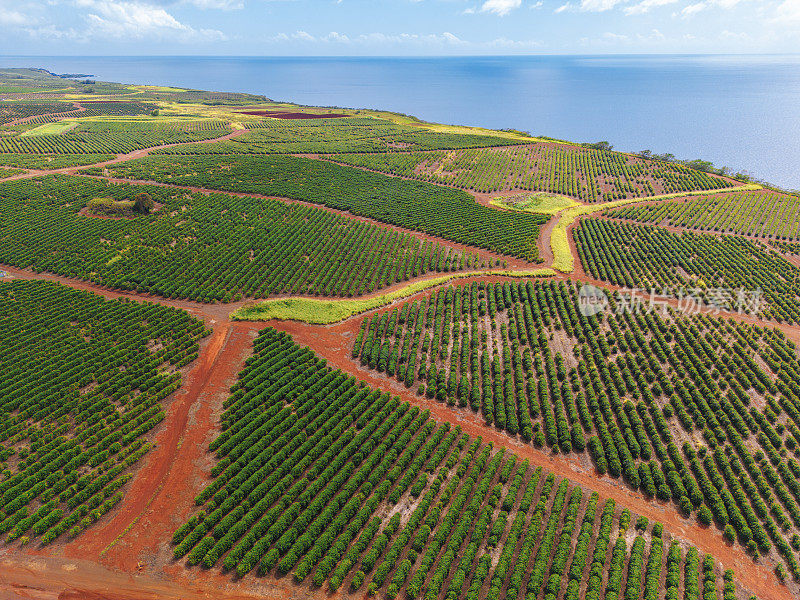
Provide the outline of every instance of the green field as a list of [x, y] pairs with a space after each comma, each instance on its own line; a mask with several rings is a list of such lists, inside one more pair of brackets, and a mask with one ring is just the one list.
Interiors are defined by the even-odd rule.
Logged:
[[64, 133], [73, 129], [78, 126], [78, 122], [72, 121], [62, 121], [47, 123], [21, 133], [19, 137], [32, 137], [44, 135], [55, 135]]
[[567, 208], [579, 206], [578, 202], [571, 198], [542, 192], [540, 193], [523, 194], [512, 196], [500, 197], [492, 199], [490, 203], [495, 206], [516, 210], [535, 213], [553, 215]]

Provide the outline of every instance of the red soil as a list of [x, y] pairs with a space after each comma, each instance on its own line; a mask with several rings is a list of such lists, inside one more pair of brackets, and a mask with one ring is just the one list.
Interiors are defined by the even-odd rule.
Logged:
[[302, 588], [285, 581], [272, 578], [257, 582], [248, 581], [236, 582], [229, 577], [214, 576], [210, 573], [194, 569], [186, 575], [161, 578], [135, 572], [122, 572], [111, 570], [91, 560], [40, 556], [34, 557], [14, 555], [0, 560], [0, 597], [4, 600], [224, 600], [299, 600], [310, 596], [308, 587]]
[[[225, 345], [232, 326], [227, 323], [218, 326], [204, 344], [201, 354], [168, 408], [165, 423], [155, 439], [156, 448], [145, 456], [144, 463], [119, 507], [111, 519], [90, 529], [65, 548], [66, 555], [78, 558], [98, 557], [105, 552], [113, 565], [128, 570], [135, 569], [139, 556], [127, 550], [128, 539], [148, 535], [160, 534], [160, 540], [168, 540], [171, 535], [153, 526], [152, 513], [159, 508], [163, 510], [156, 515], [170, 514], [173, 519], [182, 519], [186, 515], [176, 514], [176, 501], [190, 501], [193, 495], [185, 488], [193, 480], [192, 463], [210, 430], [215, 427], [210, 418], [207, 388], [224, 394], [222, 368], [213, 370], [214, 379], [209, 378], [224, 345], [227, 353], [219, 366], [228, 369], [239, 361], [247, 346], [237, 354], [237, 347]], [[196, 411], [193, 417], [194, 426], [187, 428], [191, 409]], [[207, 400], [197, 408], [193, 407], [200, 399], [202, 391]], [[127, 530], [132, 525], [139, 531]]]
[[348, 117], [351, 115], [340, 113], [326, 113], [322, 114], [295, 112], [289, 112], [262, 110], [247, 110], [243, 111], [237, 111], [237, 113], [258, 116], [264, 116], [281, 119], [316, 119], [335, 118]]

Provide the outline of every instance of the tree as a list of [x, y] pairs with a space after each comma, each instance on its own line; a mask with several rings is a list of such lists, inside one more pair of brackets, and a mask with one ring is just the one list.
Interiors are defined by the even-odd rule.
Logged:
[[137, 212], [144, 214], [149, 214], [155, 206], [155, 203], [149, 193], [145, 192], [139, 194], [135, 196], [134, 202], [133, 209]]
[[614, 147], [607, 141], [600, 141], [595, 143], [588, 143], [584, 145], [587, 147], [593, 149], [605, 151], [611, 151]]

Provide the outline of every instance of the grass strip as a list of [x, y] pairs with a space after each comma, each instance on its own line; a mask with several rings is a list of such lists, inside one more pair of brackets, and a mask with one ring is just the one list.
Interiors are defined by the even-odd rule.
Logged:
[[397, 290], [374, 297], [332, 300], [324, 300], [313, 298], [291, 298], [267, 300], [238, 309], [231, 314], [232, 320], [264, 321], [273, 319], [302, 321], [311, 324], [332, 324], [364, 312], [385, 306], [397, 300], [411, 296], [426, 289], [438, 286], [453, 280], [479, 275], [487, 276], [491, 275], [515, 277], [548, 277], [556, 275], [552, 269], [539, 268], [527, 270], [497, 270], [462, 272], [414, 282]]

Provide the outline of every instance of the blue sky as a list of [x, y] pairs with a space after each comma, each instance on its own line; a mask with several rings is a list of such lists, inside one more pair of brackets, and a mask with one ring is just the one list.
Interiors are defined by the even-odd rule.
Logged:
[[654, 53], [800, 53], [800, 0], [0, 0], [0, 54], [34, 55], [161, 55], [184, 54], [223, 55], [424, 55]]

